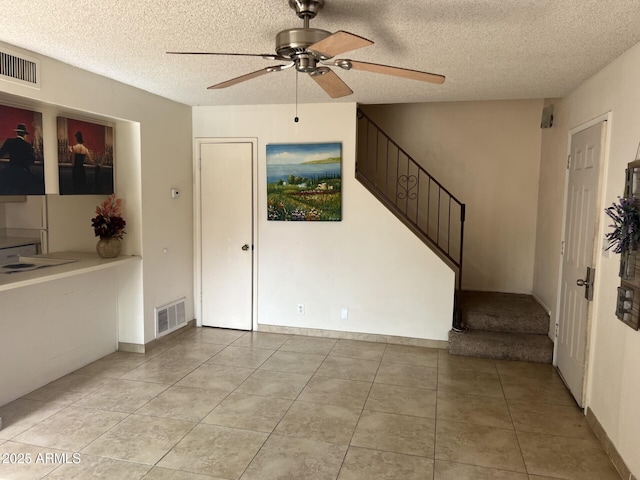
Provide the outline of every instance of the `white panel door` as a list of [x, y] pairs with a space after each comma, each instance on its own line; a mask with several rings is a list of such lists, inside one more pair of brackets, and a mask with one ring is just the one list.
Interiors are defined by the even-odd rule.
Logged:
[[201, 218], [201, 278], [202, 324], [208, 326], [247, 330], [252, 328], [253, 225], [252, 198], [252, 143], [205, 143], [200, 146]]
[[597, 212], [598, 182], [604, 142], [605, 122], [601, 122], [589, 128], [574, 134], [571, 139], [571, 151], [565, 224], [565, 240], [562, 267], [557, 355], [557, 366], [563, 378], [579, 405], [583, 405], [583, 397], [587, 344], [589, 309], [589, 301], [585, 297], [585, 293], [590, 286], [578, 285], [586, 280], [587, 268], [592, 268], [594, 257], [595, 223]]

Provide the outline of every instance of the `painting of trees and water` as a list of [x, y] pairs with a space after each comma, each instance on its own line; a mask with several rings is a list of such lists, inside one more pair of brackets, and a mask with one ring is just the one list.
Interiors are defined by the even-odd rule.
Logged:
[[266, 148], [268, 220], [277, 221], [341, 221], [341, 143], [317, 143], [315, 144], [269, 144]]

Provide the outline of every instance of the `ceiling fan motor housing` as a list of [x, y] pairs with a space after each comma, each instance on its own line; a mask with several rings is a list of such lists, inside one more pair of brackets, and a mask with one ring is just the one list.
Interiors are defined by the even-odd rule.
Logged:
[[276, 51], [278, 55], [294, 59], [297, 54], [309, 53], [306, 49], [311, 45], [318, 42], [331, 35], [331, 32], [319, 29], [309, 28], [299, 28], [281, 31], [276, 35]]

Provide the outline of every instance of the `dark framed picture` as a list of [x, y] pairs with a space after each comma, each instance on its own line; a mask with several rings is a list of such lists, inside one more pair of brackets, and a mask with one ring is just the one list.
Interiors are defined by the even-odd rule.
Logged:
[[277, 221], [341, 221], [341, 143], [310, 143], [308, 144], [269, 144], [266, 148], [268, 220]]
[[44, 195], [45, 191], [42, 125], [42, 113], [8, 106], [0, 105], [0, 195]]
[[64, 117], [57, 117], [58, 160], [59, 180], [59, 194], [64, 195], [94, 194], [107, 195], [114, 193], [114, 148], [113, 127]]

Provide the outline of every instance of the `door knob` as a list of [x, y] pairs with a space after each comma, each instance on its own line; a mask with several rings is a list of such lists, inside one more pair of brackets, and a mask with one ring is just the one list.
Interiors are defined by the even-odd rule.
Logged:
[[585, 286], [587, 284], [585, 280], [581, 279], [578, 279], [576, 283], [577, 283], [577, 286]]
[[245, 244], [241, 247], [243, 251], [246, 251], [250, 249], [248, 248], [250, 248], [248, 244]]

